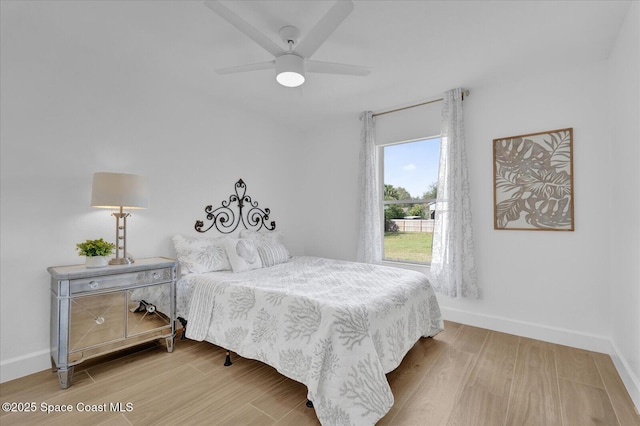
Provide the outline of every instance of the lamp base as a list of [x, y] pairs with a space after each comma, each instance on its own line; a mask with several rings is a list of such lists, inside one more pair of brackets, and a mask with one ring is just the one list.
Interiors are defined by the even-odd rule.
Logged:
[[135, 262], [133, 258], [127, 257], [123, 258], [114, 258], [109, 260], [109, 265], [124, 265], [131, 264]]

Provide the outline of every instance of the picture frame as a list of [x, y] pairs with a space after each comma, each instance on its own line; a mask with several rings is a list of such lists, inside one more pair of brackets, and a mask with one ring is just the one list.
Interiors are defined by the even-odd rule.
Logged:
[[574, 231], [573, 144], [573, 127], [555, 130], [493, 139], [494, 210], [494, 229], [499, 230]]

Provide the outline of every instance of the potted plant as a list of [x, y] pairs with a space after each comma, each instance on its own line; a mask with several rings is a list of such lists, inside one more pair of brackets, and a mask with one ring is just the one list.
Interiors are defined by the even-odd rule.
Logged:
[[84, 242], [76, 244], [76, 248], [80, 256], [86, 256], [85, 262], [85, 266], [89, 268], [96, 267], [103, 267], [108, 265], [108, 256], [111, 255], [116, 247], [114, 244], [107, 242], [101, 238], [96, 240], [87, 240]]

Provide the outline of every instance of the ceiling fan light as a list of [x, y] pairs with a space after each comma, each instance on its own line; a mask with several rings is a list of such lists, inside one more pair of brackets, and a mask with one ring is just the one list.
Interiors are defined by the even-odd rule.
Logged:
[[280, 72], [276, 77], [277, 82], [280, 84], [287, 87], [297, 87], [303, 84], [306, 78], [301, 74], [294, 72]]
[[305, 82], [304, 63], [304, 59], [298, 55], [286, 53], [276, 58], [276, 79], [279, 84], [288, 87], [297, 87], [301, 85]]

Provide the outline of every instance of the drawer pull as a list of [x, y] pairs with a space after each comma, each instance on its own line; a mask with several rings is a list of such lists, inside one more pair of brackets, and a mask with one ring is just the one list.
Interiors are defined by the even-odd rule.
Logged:
[[89, 287], [92, 289], [94, 289], [98, 288], [99, 284], [97, 281], [90, 281], [89, 283]]
[[157, 272], [153, 272], [152, 276], [154, 280], [159, 279], [160, 276]]
[[95, 323], [98, 325], [100, 325], [104, 323], [105, 321], [104, 317], [100, 316], [95, 318]]

